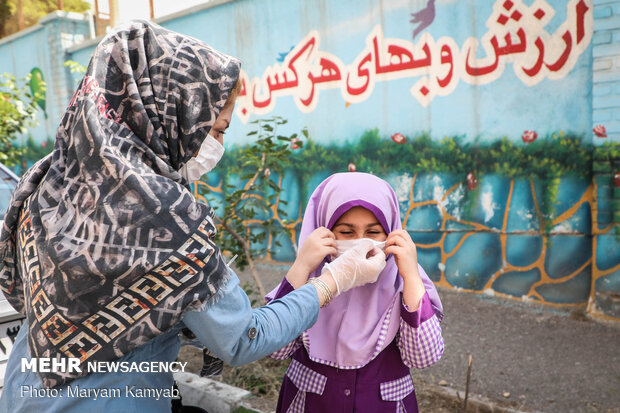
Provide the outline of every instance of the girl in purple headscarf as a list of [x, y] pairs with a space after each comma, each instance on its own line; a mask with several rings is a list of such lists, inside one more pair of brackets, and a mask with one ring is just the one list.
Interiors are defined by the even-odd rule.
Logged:
[[[363, 243], [373, 243], [377, 248], [384, 249], [388, 261], [376, 282], [341, 293], [319, 312], [318, 321], [298, 338], [271, 356], [277, 359], [292, 358], [281, 388], [277, 409], [278, 413], [327, 412], [418, 412], [417, 403], [409, 368], [428, 368], [443, 355], [444, 346], [440, 324], [443, 317], [442, 306], [434, 285], [417, 261], [416, 247], [410, 236], [401, 226], [399, 204], [392, 187], [385, 181], [373, 175], [362, 173], [338, 173], [327, 178], [315, 189], [306, 208], [299, 241], [300, 251], [304, 250], [304, 243], [316, 249], [337, 247], [339, 255], [346, 250]], [[331, 269], [327, 258], [317, 268], [306, 271], [293, 266], [279, 286], [267, 296], [268, 300], [281, 297], [306, 283], [305, 274], [316, 277]]]

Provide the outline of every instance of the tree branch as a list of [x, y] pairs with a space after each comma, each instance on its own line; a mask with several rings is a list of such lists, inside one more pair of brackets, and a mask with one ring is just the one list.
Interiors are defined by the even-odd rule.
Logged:
[[219, 218], [220, 217], [215, 216], [215, 220], [227, 231], [240, 243], [244, 251], [244, 254], [248, 262], [252, 276], [256, 284], [260, 295], [263, 300], [266, 294], [263, 286], [255, 267], [254, 262], [251, 256], [250, 243], [238, 233], [224, 221]]
[[250, 191], [260, 173], [262, 173], [262, 172], [264, 168], [266, 158], [266, 154], [264, 151], [262, 154], [261, 161], [261, 165], [252, 178], [247, 182], [245, 188], [243, 189], [247, 192], [246, 193]]

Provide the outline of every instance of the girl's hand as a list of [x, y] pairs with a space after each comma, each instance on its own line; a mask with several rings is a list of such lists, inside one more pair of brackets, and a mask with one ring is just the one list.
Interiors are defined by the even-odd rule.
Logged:
[[398, 270], [404, 281], [403, 294], [403, 301], [411, 311], [417, 310], [425, 293], [425, 288], [418, 270], [417, 251], [415, 244], [406, 230], [397, 230], [390, 233], [386, 240], [386, 244], [385, 255], [393, 254]]
[[419, 276], [418, 268], [417, 251], [415, 244], [407, 231], [400, 229], [402, 230], [395, 230], [388, 235], [386, 242], [385, 255], [393, 254], [399, 272], [404, 279], [406, 279], [412, 276]]
[[310, 273], [315, 270], [327, 255], [337, 255], [337, 250], [335, 240], [335, 235], [328, 229], [324, 227], [320, 227], [316, 229], [307, 237], [299, 251], [296, 259], [286, 277], [294, 288], [298, 288], [306, 282]]
[[335, 240], [335, 236], [332, 231], [324, 227], [320, 227], [316, 229], [307, 237], [298, 253], [298, 255], [295, 261], [299, 268], [304, 270], [309, 273], [316, 269], [326, 256], [331, 254], [336, 255], [337, 251]]

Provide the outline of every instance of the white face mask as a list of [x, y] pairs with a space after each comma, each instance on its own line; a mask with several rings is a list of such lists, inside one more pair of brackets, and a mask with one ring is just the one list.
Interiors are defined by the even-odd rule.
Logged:
[[383, 251], [385, 250], [386, 241], [382, 241], [382, 242], [374, 240], [367, 238], [358, 238], [360, 239], [340, 240], [336, 240], [336, 247], [338, 252], [336, 256], [332, 256], [332, 260], [336, 258], [343, 254], [347, 250], [355, 247], [363, 241], [369, 240], [373, 243], [375, 247]]
[[222, 157], [226, 149], [215, 138], [208, 134], [201, 145], [197, 155], [189, 160], [178, 172], [190, 183], [198, 180], [201, 176], [210, 171], [214, 168]]

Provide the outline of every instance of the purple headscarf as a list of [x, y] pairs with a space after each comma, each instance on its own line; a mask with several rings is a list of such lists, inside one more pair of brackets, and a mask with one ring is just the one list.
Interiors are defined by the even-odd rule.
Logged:
[[[385, 268], [380, 275], [377, 282], [349, 290], [337, 297], [326, 307], [321, 309], [316, 324], [304, 333], [304, 341], [310, 357], [313, 361], [345, 369], [360, 368], [370, 361], [393, 340], [399, 328], [400, 318], [401, 293], [403, 289], [403, 282], [395, 263], [394, 257], [390, 255]], [[373, 175], [364, 173], [337, 173], [324, 180], [315, 190], [310, 198], [304, 215], [299, 242], [300, 247], [310, 233], [321, 226], [332, 229], [337, 220], [346, 212], [356, 206], [361, 206], [371, 211], [377, 218], [387, 234], [402, 228], [398, 201], [392, 187], [385, 181]], [[422, 268], [418, 266], [421, 277], [434, 309], [440, 319], [442, 315], [442, 306], [434, 285]], [[309, 276], [313, 277], [320, 275], [324, 262]]]

